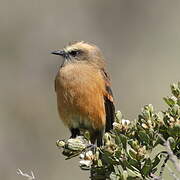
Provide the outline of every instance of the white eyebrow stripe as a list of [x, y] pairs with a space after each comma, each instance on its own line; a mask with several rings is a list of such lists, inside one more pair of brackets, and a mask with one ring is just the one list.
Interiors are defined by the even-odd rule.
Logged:
[[67, 53], [75, 50], [79, 50], [75, 47], [69, 46], [64, 49], [64, 51]]

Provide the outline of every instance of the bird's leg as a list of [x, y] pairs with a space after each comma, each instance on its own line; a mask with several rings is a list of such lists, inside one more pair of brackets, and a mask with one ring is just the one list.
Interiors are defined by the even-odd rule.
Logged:
[[102, 139], [103, 135], [103, 131], [101, 130], [96, 130], [90, 133], [90, 140], [92, 144], [95, 144], [96, 139], [97, 141], [97, 146], [99, 147], [103, 145]]
[[97, 146], [99, 147], [103, 145], [103, 139], [102, 141], [103, 137], [103, 131], [98, 131], [97, 134]]
[[80, 135], [80, 130], [77, 128], [70, 128], [71, 133], [71, 137], [69, 138], [75, 138]]
[[86, 148], [86, 152], [90, 151], [91, 150], [94, 154], [97, 147], [95, 144], [89, 144]]

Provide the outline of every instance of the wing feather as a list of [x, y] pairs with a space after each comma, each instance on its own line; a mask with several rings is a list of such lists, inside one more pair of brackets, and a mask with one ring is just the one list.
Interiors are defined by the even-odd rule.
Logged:
[[110, 131], [113, 127], [113, 124], [115, 116], [115, 108], [113, 98], [113, 94], [111, 88], [110, 78], [107, 72], [103, 69], [102, 68], [102, 73], [104, 77], [105, 81], [106, 91], [104, 95], [104, 100], [106, 115], [106, 126], [105, 130], [106, 132]]

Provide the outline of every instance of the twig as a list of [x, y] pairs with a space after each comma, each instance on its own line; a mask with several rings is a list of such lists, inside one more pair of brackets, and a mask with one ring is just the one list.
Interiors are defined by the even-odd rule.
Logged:
[[180, 180], [172, 170], [168, 165], [166, 166], [168, 170], [172, 176], [172, 178], [173, 176], [175, 180]]
[[167, 148], [167, 152], [169, 156], [169, 160], [171, 160], [175, 166], [176, 170], [180, 172], [180, 163], [176, 156], [174, 155], [170, 147], [170, 144], [168, 140], [166, 141], [159, 133], [158, 135], [164, 143], [165, 147]]
[[161, 167], [160, 174], [159, 172], [159, 177], [162, 178], [162, 175], [168, 160], [169, 160], [169, 154], [168, 154], [163, 163]]
[[17, 173], [17, 174], [23, 176], [23, 177], [27, 177], [28, 179], [29, 180], [35, 180], [35, 177], [33, 171], [31, 171], [31, 175], [26, 174], [28, 173], [23, 173], [20, 168], [19, 170], [18, 168]]
[[167, 151], [169, 155], [169, 159], [174, 163], [176, 170], [180, 172], [180, 163], [176, 156], [174, 155], [170, 147], [170, 144], [168, 140], [165, 142], [165, 146], [166, 146], [168, 151]]
[[152, 176], [151, 180], [163, 180], [162, 177], [158, 176], [154, 174], [151, 174], [151, 178]]

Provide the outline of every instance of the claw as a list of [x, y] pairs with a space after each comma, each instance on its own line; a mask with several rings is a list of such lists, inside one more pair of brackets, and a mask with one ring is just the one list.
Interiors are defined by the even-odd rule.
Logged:
[[94, 144], [89, 144], [86, 148], [86, 152], [91, 150], [94, 154], [96, 151], [97, 146]]

